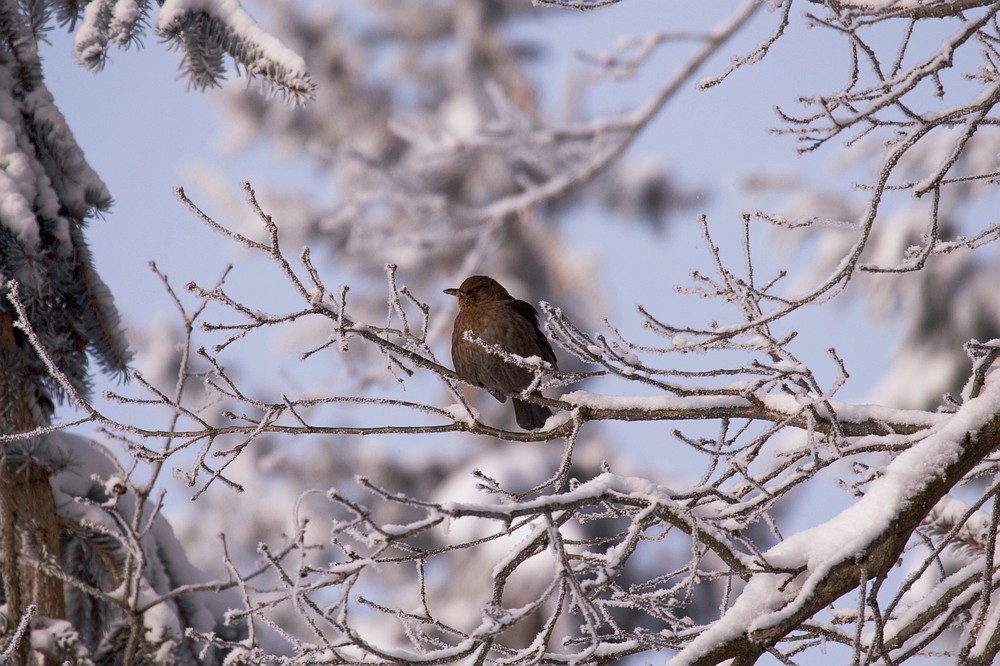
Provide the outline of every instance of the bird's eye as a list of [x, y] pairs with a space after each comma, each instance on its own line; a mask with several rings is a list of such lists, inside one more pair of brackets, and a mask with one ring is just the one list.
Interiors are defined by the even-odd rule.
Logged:
[[480, 290], [482, 288], [478, 287], [474, 287], [468, 292], [472, 295], [473, 295], [477, 294]]

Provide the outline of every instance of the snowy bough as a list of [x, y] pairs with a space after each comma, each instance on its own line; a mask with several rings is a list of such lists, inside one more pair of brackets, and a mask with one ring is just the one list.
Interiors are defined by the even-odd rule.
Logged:
[[[310, 490], [297, 497], [285, 539], [264, 538], [255, 563], [227, 554], [228, 579], [190, 589], [236, 589], [243, 601], [226, 614], [227, 624], [247, 630], [237, 641], [191, 627], [189, 637], [247, 661], [433, 663], [463, 660], [506, 663], [594, 663], [667, 648], [676, 652], [670, 663], [751, 663], [766, 652], [787, 661], [810, 648], [840, 644], [857, 655], [898, 659], [947, 645], [970, 664], [992, 661], [997, 488], [975, 483], [995, 470], [991, 454], [1000, 440], [1000, 383], [991, 374], [1000, 343], [969, 343], [972, 370], [963, 393], [935, 412], [843, 403], [836, 396], [843, 373], [826, 386], [788, 348], [792, 334], [772, 335], [776, 320], [761, 313], [775, 282], [758, 283], [748, 235], [739, 276], [726, 267], [705, 223], [704, 238], [717, 275], [697, 275], [688, 290], [716, 299], [739, 314], [729, 325], [699, 329], [667, 324], [644, 306], [640, 316], [660, 345], [630, 340], [615, 328], [587, 335], [555, 306], [545, 304], [551, 339], [589, 370], [551, 373], [534, 364], [556, 414], [541, 432], [523, 432], [488, 423], [470, 406], [454, 373], [439, 361], [427, 338], [438, 312], [400, 282], [395, 266], [386, 267], [385, 320], [366, 322], [355, 316], [348, 288], [329, 289], [306, 250], [291, 258], [282, 249], [280, 227], [245, 187], [263, 232], [259, 240], [224, 227], [179, 191], [182, 201], [204, 222], [273, 263], [299, 297], [289, 310], [268, 311], [231, 295], [224, 278], [212, 286], [186, 285], [199, 304], [183, 311], [188, 342], [174, 395], [164, 395], [136, 373], [135, 391], [113, 397], [139, 414], [166, 410], [173, 415], [167, 430], [118, 421], [89, 408], [92, 419], [127, 438], [135, 461], [191, 460], [179, 473], [198, 497], [218, 485], [254, 492], [229, 478], [242, 456], [292, 437], [338, 438], [424, 436], [446, 446], [448, 432], [503, 439], [508, 447], [558, 446], [558, 457], [515, 447], [502, 477], [472, 469], [475, 493], [442, 487], [428, 496], [361, 475], [350, 485]], [[420, 385], [424, 399], [330, 394], [261, 400], [227, 371], [221, 355], [267, 329], [318, 318], [329, 332], [322, 344], [300, 350], [303, 361], [321, 352], [363, 356], [403, 385]], [[679, 431], [670, 447], [687, 446], [702, 461], [701, 481], [680, 487], [576, 459], [577, 450], [601, 421], [694, 421], [715, 423], [713, 436], [692, 436]], [[802, 487], [832, 480], [845, 484], [857, 501], [828, 519], [791, 534], [781, 528], [782, 515]], [[738, 360], [706, 371], [675, 370], [660, 361], [692, 354]], [[345, 404], [369, 406], [377, 424], [338, 424], [323, 417], [361, 419], [325, 409]], [[212, 348], [189, 346], [196, 329], [222, 336]], [[613, 389], [595, 393], [574, 388], [597, 377], [613, 380]], [[950, 494], [964, 484], [979, 490], [966, 504]], [[543, 468], [538, 482], [526, 485], [523, 466]]]
[[[870, 276], [932, 275], [949, 261], [987, 251], [999, 233], [995, 221], [955, 223], [968, 199], [996, 196], [995, 125], [999, 5], [987, 3], [806, 3], [810, 24], [846, 37], [851, 66], [845, 85], [801, 100], [806, 112], [780, 111], [781, 132], [796, 137], [803, 152], [821, 150], [836, 136], [861, 147], [861, 205], [832, 213], [811, 190], [792, 206], [722, 219], [697, 218], [704, 261], [676, 291], [709, 306], [696, 310], [639, 302], [631, 319], [587, 325], [564, 304], [573, 294], [554, 290], [539, 307], [564, 369], [555, 373], [536, 359], [512, 359], [537, 373], [531, 396], [556, 413], [538, 432], [514, 429], [493, 410], [492, 399], [461, 383], [447, 363], [446, 337], [453, 315], [440, 295], [517, 234], [531, 231], [529, 209], [550, 212], [591, 184], [706, 61], [755, 17], [771, 18], [770, 35], [701, 87], [712, 87], [767, 57], [794, 20], [790, 3], [747, 3], [703, 34], [677, 74], [633, 113], [562, 127], [524, 118], [505, 82], [479, 91], [495, 115], [460, 141], [435, 141], [416, 120], [390, 123], [385, 160], [352, 158], [345, 202], [307, 232], [288, 220], [300, 211], [267, 207], [247, 183], [244, 225], [207, 212], [182, 189], [177, 194], [186, 211], [240, 248], [241, 259], [214, 282], [178, 284], [152, 266], [178, 316], [168, 363], [147, 372], [131, 370], [131, 384], [92, 401], [35, 315], [30, 296], [14, 279], [4, 288], [11, 327], [48, 389], [79, 407], [80, 419], [6, 435], [6, 441], [45, 441], [52, 487], [64, 533], [62, 554], [30, 552], [28, 565], [63, 584], [70, 621], [31, 621], [35, 605], [7, 624], [8, 655], [26, 643], [52, 660], [232, 663], [594, 663], [657, 659], [672, 664], [814, 663], [827, 653], [840, 663], [899, 663], [934, 655], [962, 664], [991, 664], [1000, 650], [996, 554], [1000, 507], [996, 449], [1000, 441], [1000, 340], [967, 335], [946, 353], [963, 355], [962, 380], [919, 408], [855, 403], [840, 397], [850, 369], [834, 347], [804, 359], [795, 325]], [[592, 62], [605, 76], [625, 76], [644, 67], [658, 47], [689, 38], [665, 33], [631, 41]], [[811, 234], [825, 239], [817, 262], [776, 267], [763, 226], [778, 234]], [[175, 535], [163, 516], [167, 482], [170, 471], [199, 514]], [[379, 245], [401, 256], [375, 279], [339, 282], [341, 265], [363, 265]], [[473, 155], [535, 157], [500, 170], [519, 173], [498, 192], [472, 178], [497, 169]], [[486, 39], [495, 17], [461, 15], [463, 25], [493, 47], [472, 59], [480, 67], [504, 48]], [[980, 90], [957, 104], [949, 97], [954, 63]], [[941, 16], [950, 31], [929, 50], [914, 34]], [[62, 429], [99, 424], [108, 442], [90, 445]], [[868, 38], [870, 26], [899, 28], [897, 44]], [[439, 282], [424, 257], [450, 261], [448, 282]], [[787, 180], [759, 178], [750, 187], [769, 195]], [[194, 30], [195, 36], [221, 30], [218, 15]], [[639, 440], [642, 464], [618, 453]], [[374, 123], [374, 112], [329, 116]], [[553, 2], [571, 8], [597, 8], [609, 3]], [[971, 284], [972, 262], [953, 272]], [[410, 12], [395, 27], [418, 29]], [[189, 564], [196, 554], [214, 578]], [[427, 174], [438, 166], [452, 179]]]

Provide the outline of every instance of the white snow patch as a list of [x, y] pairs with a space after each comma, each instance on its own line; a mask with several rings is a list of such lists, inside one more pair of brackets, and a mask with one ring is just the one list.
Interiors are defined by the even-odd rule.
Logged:
[[40, 239], [38, 226], [32, 206], [37, 191], [35, 174], [28, 157], [18, 147], [14, 130], [8, 123], [0, 121], [0, 186], [0, 219], [4, 225], [10, 229], [16, 237], [30, 249], [36, 248]]
[[463, 422], [471, 426], [476, 421], [480, 420], [480, 416], [479, 411], [472, 407], [457, 403], [444, 407], [443, 410], [453, 419], [458, 422]]

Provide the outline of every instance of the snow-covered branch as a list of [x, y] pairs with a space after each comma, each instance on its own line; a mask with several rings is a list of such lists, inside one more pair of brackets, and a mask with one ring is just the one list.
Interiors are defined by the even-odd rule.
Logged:
[[[261, 79], [270, 87], [270, 92], [278, 92], [297, 103], [312, 99], [315, 86], [308, 74], [303, 58], [263, 30], [237, 0], [169, 0], [155, 4], [147, 0], [95, 0], [83, 5], [82, 16], [72, 16], [71, 21], [79, 20], [74, 39], [74, 54], [81, 64], [96, 69], [102, 68], [107, 60], [111, 43], [126, 48], [140, 42], [154, 9], [157, 13], [154, 23], [155, 32], [183, 52], [181, 68], [194, 87], [202, 89], [219, 85], [226, 73], [224, 56], [229, 55], [248, 77]], [[75, 2], [73, 8], [64, 8], [67, 13], [80, 11]]]
[[[881, 582], [895, 564], [918, 524], [959, 480], [1000, 444], [1000, 382], [991, 382], [980, 396], [971, 400], [930, 435], [895, 457], [885, 468], [881, 477], [872, 483], [862, 499], [828, 521], [801, 532], [762, 553], [763, 560], [794, 575], [756, 574], [726, 613], [672, 659], [670, 664], [715, 664], [726, 659], [751, 660], [798, 628], [802, 622], [856, 587]], [[883, 627], [881, 641], [893, 640], [893, 632]]]

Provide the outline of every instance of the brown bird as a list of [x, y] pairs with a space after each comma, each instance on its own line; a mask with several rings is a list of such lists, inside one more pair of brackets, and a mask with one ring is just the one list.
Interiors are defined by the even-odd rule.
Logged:
[[[470, 276], [457, 288], [445, 289], [444, 293], [459, 297], [459, 311], [456, 317], [452, 339], [452, 357], [456, 372], [464, 381], [486, 388], [501, 402], [505, 402], [507, 393], [522, 391], [530, 385], [534, 376], [531, 370], [514, 364], [474, 342], [463, 338], [466, 331], [487, 345], [495, 345], [509, 353], [524, 357], [540, 357], [556, 368], [557, 361], [551, 345], [539, 327], [537, 310], [530, 304], [513, 298], [496, 280], [486, 276]], [[540, 428], [552, 413], [548, 407], [513, 398], [516, 421], [521, 428], [531, 431]]]

